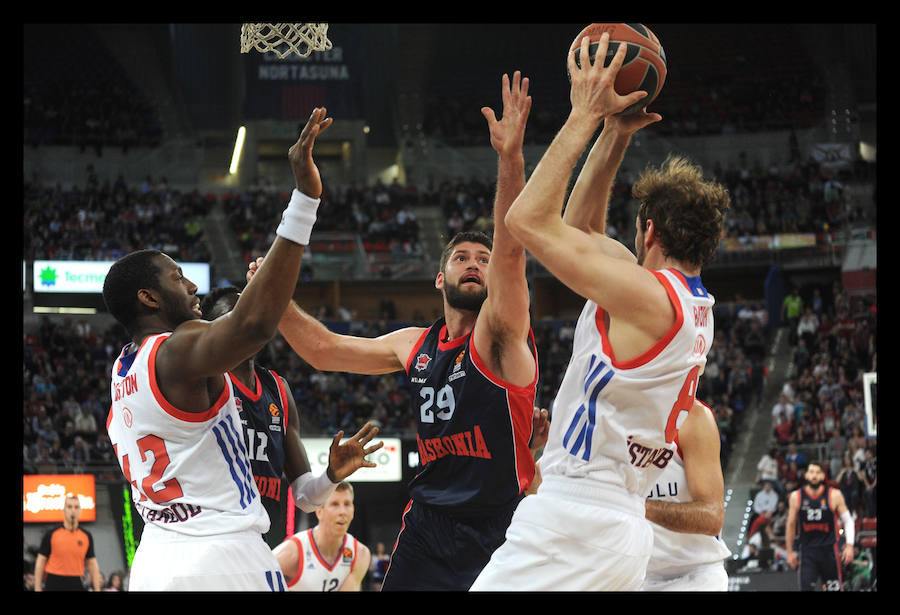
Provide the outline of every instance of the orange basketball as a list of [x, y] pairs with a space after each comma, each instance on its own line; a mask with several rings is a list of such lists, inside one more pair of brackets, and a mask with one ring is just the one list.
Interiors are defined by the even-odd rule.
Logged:
[[627, 44], [626, 55], [615, 82], [615, 91], [621, 96], [639, 90], [648, 92], [648, 96], [622, 111], [617, 115], [627, 115], [638, 111], [652, 102], [659, 94], [664, 84], [667, 72], [665, 53], [659, 40], [651, 30], [642, 24], [610, 23], [593, 23], [584, 28], [573, 41], [569, 51], [574, 52], [576, 65], [580, 67], [580, 47], [582, 38], [586, 36], [590, 37], [589, 54], [593, 63], [602, 33], [608, 31], [610, 38], [604, 66], [608, 66], [621, 44]]

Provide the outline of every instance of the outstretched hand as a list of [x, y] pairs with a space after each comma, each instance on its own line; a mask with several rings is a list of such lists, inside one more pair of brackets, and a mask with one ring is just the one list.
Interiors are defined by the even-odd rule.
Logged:
[[367, 444], [378, 434], [379, 428], [367, 422], [357, 433], [342, 444], [343, 430], [336, 434], [330, 447], [329, 456], [329, 464], [327, 470], [328, 478], [334, 483], [342, 481], [362, 467], [378, 467], [375, 463], [365, 459], [366, 456], [382, 448], [384, 443], [380, 442], [366, 448]]
[[247, 283], [249, 283], [263, 262], [265, 257], [257, 257], [256, 259], [248, 263], [248, 270], [246, 274], [246, 279]]
[[528, 94], [529, 84], [529, 77], [522, 78], [520, 71], [515, 71], [511, 83], [508, 75], [503, 73], [501, 96], [503, 104], [502, 119], [497, 121], [495, 113], [490, 107], [484, 107], [480, 110], [488, 123], [491, 145], [500, 156], [521, 154], [524, 138], [525, 128], [531, 107], [532, 99]]
[[289, 148], [288, 155], [297, 189], [312, 198], [319, 198], [322, 193], [322, 183], [318, 169], [313, 160], [312, 153], [316, 138], [332, 124], [333, 119], [326, 117], [326, 108], [313, 108], [313, 110], [296, 143]]
[[[648, 95], [646, 91], [638, 91], [620, 96], [614, 89], [616, 78], [626, 55], [627, 45], [619, 44], [617, 50], [608, 66], [603, 67], [609, 44], [609, 32], [604, 32], [599, 40], [593, 63], [590, 62], [589, 48], [591, 43], [587, 35], [580, 41], [580, 48], [569, 53], [567, 60], [571, 83], [570, 98], [572, 113], [582, 114], [598, 122], [627, 108]], [[574, 60], [578, 52], [579, 64]]]
[[604, 123], [604, 130], [608, 129], [613, 130], [625, 136], [629, 136], [641, 129], [651, 124], [662, 120], [662, 116], [659, 113], [647, 112], [645, 108], [628, 115], [612, 115], [605, 118]]

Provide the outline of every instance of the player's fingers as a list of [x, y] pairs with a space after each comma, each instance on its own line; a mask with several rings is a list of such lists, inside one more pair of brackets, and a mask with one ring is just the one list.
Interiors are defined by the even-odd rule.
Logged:
[[355, 439], [359, 439], [365, 436], [366, 432], [370, 431], [373, 427], [372, 422], [368, 422], [352, 437]]
[[[623, 43], [619, 43], [616, 51], [607, 69], [613, 72], [614, 74], [618, 72], [623, 64], [627, 49], [627, 44]], [[603, 57], [605, 57], [606, 53], [605, 51]], [[607, 36], [607, 33], [603, 34]]]
[[624, 105], [623, 103], [622, 109], [626, 108], [646, 97], [648, 93], [644, 91], [636, 91], [622, 97]]
[[589, 50], [590, 44], [590, 38], [586, 36], [582, 38], [580, 49], [580, 53], [579, 58], [581, 62], [582, 70], [587, 70], [592, 67]]
[[609, 42], [609, 32], [603, 32], [598, 42], [598, 47], [596, 51], [592, 67], [596, 70], [600, 70], [604, 68], [604, 64], [607, 53]]
[[531, 80], [527, 77], [522, 77], [522, 85], [519, 89], [520, 96], [528, 101], [529, 105], [531, 102], [531, 98], [528, 94], [528, 86], [531, 85]]
[[378, 442], [378, 443], [363, 450], [365, 455], [369, 455], [383, 448], [384, 443], [382, 442]]

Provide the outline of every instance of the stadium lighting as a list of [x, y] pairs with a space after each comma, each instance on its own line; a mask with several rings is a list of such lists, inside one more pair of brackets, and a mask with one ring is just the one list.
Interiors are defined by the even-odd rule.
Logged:
[[235, 143], [233, 154], [229, 171], [232, 175], [237, 173], [244, 142], [246, 130], [244, 126], [239, 127]]

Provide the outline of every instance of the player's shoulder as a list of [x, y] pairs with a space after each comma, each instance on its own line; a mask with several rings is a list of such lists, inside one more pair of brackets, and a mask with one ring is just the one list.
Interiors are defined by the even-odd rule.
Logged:
[[356, 539], [356, 556], [358, 560], [367, 561], [371, 559], [371, 550], [362, 542]]

